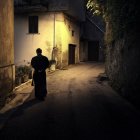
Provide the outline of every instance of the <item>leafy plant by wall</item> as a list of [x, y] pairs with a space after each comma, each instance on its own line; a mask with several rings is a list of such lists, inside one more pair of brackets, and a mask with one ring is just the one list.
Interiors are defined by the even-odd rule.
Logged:
[[[139, 7], [138, 1], [134, 0], [133, 1], [129, 0], [87, 0], [87, 8], [91, 10], [93, 13], [94, 14], [102, 14], [103, 17], [107, 24], [109, 24], [109, 26], [110, 34], [106, 34], [106, 43], [108, 44], [115, 40], [122, 38], [126, 35], [132, 32], [134, 32], [133, 33], [137, 31], [138, 23], [139, 23], [138, 21], [139, 17], [138, 19], [139, 14], [138, 9], [139, 11], [138, 5]], [[99, 12], [96, 12], [97, 11]]]

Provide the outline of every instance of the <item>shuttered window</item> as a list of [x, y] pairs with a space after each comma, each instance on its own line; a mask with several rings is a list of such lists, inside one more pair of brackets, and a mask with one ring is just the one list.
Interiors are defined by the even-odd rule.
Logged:
[[38, 33], [38, 16], [29, 16], [29, 33], [34, 33], [32, 34], [37, 33]]

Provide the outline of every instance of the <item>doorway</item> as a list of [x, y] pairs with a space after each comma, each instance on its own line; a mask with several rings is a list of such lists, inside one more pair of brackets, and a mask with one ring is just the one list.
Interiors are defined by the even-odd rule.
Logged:
[[98, 61], [99, 59], [99, 41], [92, 41], [88, 43], [88, 61]]
[[69, 55], [68, 64], [75, 64], [75, 51], [76, 45], [72, 44], [69, 44]]

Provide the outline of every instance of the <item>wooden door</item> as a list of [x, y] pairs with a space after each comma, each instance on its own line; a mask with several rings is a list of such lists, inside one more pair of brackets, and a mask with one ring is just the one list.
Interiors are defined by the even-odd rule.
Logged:
[[76, 45], [70, 44], [69, 45], [69, 64], [75, 64], [75, 49]]

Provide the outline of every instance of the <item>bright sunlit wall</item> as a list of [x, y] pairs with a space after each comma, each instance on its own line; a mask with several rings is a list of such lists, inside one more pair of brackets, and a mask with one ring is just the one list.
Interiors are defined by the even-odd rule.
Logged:
[[[32, 57], [36, 55], [35, 51], [36, 51], [37, 48], [41, 48], [43, 51], [43, 55], [48, 56], [49, 59], [52, 59], [52, 53], [53, 47], [57, 47], [57, 61], [63, 65], [68, 65], [68, 48], [69, 44], [73, 44], [76, 45], [75, 54], [75, 63], [79, 62], [79, 31], [80, 31], [78, 23], [75, 21], [66, 16], [62, 13], [58, 12], [51, 12], [47, 13], [39, 13], [24, 15], [26, 14], [16, 15], [15, 16], [15, 23], [14, 27], [15, 35], [15, 64], [18, 65], [25, 64], [30, 61]], [[38, 33], [34, 34], [30, 34], [28, 31], [28, 17], [31, 16], [38, 16]]]

